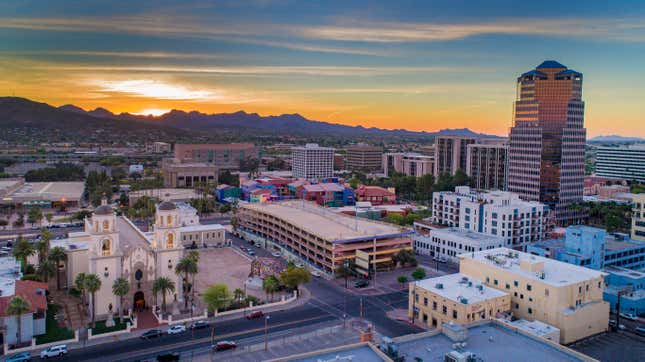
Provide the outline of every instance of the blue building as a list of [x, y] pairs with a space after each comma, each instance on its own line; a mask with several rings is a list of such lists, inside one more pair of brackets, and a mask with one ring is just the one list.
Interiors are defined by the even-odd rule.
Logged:
[[527, 252], [576, 265], [583, 266], [593, 269], [600, 270], [610, 266], [624, 267], [630, 269], [645, 269], [645, 242], [631, 240], [627, 234], [608, 234], [602, 229], [581, 225], [567, 227], [565, 238], [549, 240], [534, 243], [527, 245]]
[[628, 269], [616, 267], [608, 267], [604, 270], [609, 274], [606, 278], [607, 287], [603, 290], [603, 300], [609, 302], [612, 310], [616, 309], [617, 296], [619, 291], [623, 292], [620, 302], [620, 312], [641, 315], [645, 315], [645, 272], [636, 271]]

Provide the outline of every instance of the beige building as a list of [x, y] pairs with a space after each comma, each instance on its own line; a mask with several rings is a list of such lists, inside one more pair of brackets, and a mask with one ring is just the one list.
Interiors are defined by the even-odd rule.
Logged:
[[515, 317], [528, 320], [538, 320], [560, 329], [560, 343], [567, 344], [592, 335], [606, 331], [608, 326], [609, 304], [603, 301], [604, 278], [607, 274], [602, 272], [505, 248], [460, 254], [460, 273], [483, 281], [484, 285], [506, 292], [511, 296], [511, 311]]
[[430, 155], [425, 155], [417, 153], [387, 153], [382, 155], [382, 168], [386, 177], [390, 177], [394, 173], [402, 173], [408, 176], [421, 177], [427, 174], [433, 174], [434, 168], [434, 156]]
[[240, 168], [240, 161], [247, 159], [260, 159], [261, 157], [258, 149], [253, 143], [231, 143], [229, 144], [176, 144], [174, 147], [174, 158], [183, 163], [205, 163], [213, 165], [221, 169], [230, 169], [235, 170]]
[[430, 328], [440, 329], [444, 323], [457, 323], [463, 325], [467, 325], [484, 320], [496, 318], [502, 314], [510, 312], [511, 306], [511, 298], [508, 293], [486, 286], [479, 280], [457, 273], [423, 280], [409, 284], [409, 305], [408, 314], [411, 320], [414, 314], [414, 320]]
[[391, 269], [394, 265], [392, 257], [402, 249], [412, 250], [410, 235], [412, 231], [394, 225], [353, 217], [328, 210], [313, 203], [300, 201], [287, 201], [283, 202], [241, 204], [238, 210], [239, 225], [237, 231], [242, 238], [264, 244], [269, 248], [279, 249], [290, 259], [297, 259], [330, 274], [340, 265], [347, 261], [356, 259], [358, 250], [365, 252], [367, 263], [379, 269]]
[[452, 136], [439, 136], [435, 138], [435, 150], [434, 154], [435, 160], [434, 169], [434, 173], [437, 177], [442, 174], [445, 173], [455, 174], [456, 171], [460, 169], [464, 172], [466, 171], [467, 163], [467, 145], [476, 143], [476, 137]]
[[353, 170], [368, 171], [370, 172], [375, 171], [379, 171], [381, 167], [383, 151], [381, 147], [364, 144], [351, 145], [353, 146], [346, 147], [345, 164], [346, 169]]
[[218, 170], [216, 166], [212, 164], [202, 163], [181, 163], [176, 160], [178, 159], [164, 159], [162, 165], [162, 171], [164, 182], [164, 187], [169, 188], [191, 188], [200, 183], [217, 183]]
[[632, 221], [631, 238], [635, 240], [645, 241], [645, 194], [635, 194], [633, 197]]

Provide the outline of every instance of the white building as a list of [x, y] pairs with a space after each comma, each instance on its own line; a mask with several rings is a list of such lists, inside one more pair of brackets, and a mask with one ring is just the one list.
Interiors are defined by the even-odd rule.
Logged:
[[615, 147], [598, 147], [596, 153], [596, 173], [598, 176], [621, 179], [630, 180], [645, 183], [645, 145], [633, 145], [635, 146]]
[[544, 239], [548, 228], [548, 207], [539, 202], [521, 200], [517, 194], [503, 191], [483, 192], [476, 192], [467, 186], [457, 186], [454, 192], [434, 192], [433, 197], [432, 223], [465, 229], [489, 235], [498, 236], [505, 240], [505, 247], [523, 247], [528, 243]]
[[292, 148], [292, 163], [293, 177], [311, 180], [329, 178], [333, 176], [334, 148], [322, 147], [315, 143], [311, 143], [301, 147], [296, 147]]
[[455, 263], [459, 261], [458, 255], [462, 253], [492, 249], [504, 246], [505, 240], [500, 237], [458, 228], [454, 227], [434, 227], [421, 222], [414, 223], [415, 234], [413, 240], [415, 251], [419, 254], [442, 258]]
[[181, 226], [197, 225], [200, 223], [198, 214], [197, 210], [188, 203], [184, 202], [175, 202], [179, 213], [179, 217]]
[[406, 174], [404, 175], [419, 177], [429, 174], [433, 174], [434, 168], [434, 156], [415, 153], [387, 153], [382, 155], [382, 166], [385, 176], [386, 177], [390, 177], [392, 173], [396, 172]]

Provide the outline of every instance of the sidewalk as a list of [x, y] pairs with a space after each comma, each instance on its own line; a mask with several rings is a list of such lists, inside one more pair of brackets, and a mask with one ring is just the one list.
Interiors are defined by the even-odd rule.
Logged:
[[[140, 329], [134, 330], [127, 334], [120, 335], [84, 341], [80, 341], [77, 343], [72, 343], [68, 344], [68, 349], [79, 349], [91, 346], [108, 343], [112, 343], [116, 341], [138, 338], [150, 328], [148, 329]], [[311, 293], [305, 288], [301, 286], [300, 291], [300, 297], [289, 304], [273, 306], [261, 309], [265, 314], [273, 312], [286, 310], [301, 306], [307, 303], [311, 297]], [[205, 320], [211, 323], [216, 323], [243, 318], [245, 314], [244, 310], [236, 313], [221, 316], [211, 317]], [[156, 327], [154, 328], [165, 328], [165, 325]]]

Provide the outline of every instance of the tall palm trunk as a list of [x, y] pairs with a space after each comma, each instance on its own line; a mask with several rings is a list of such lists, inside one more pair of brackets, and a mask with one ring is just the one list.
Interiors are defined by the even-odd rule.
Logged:
[[17, 315], [17, 344], [20, 345], [22, 337], [21, 332], [22, 325], [21, 320], [21, 315]]
[[92, 327], [95, 328], [95, 320], [96, 308], [95, 297], [95, 293], [92, 293], [91, 297], [92, 307], [92, 316], [91, 320], [92, 324]]
[[123, 324], [123, 298], [122, 296], [118, 299], [120, 299], [120, 304], [119, 313], [120, 323]]

